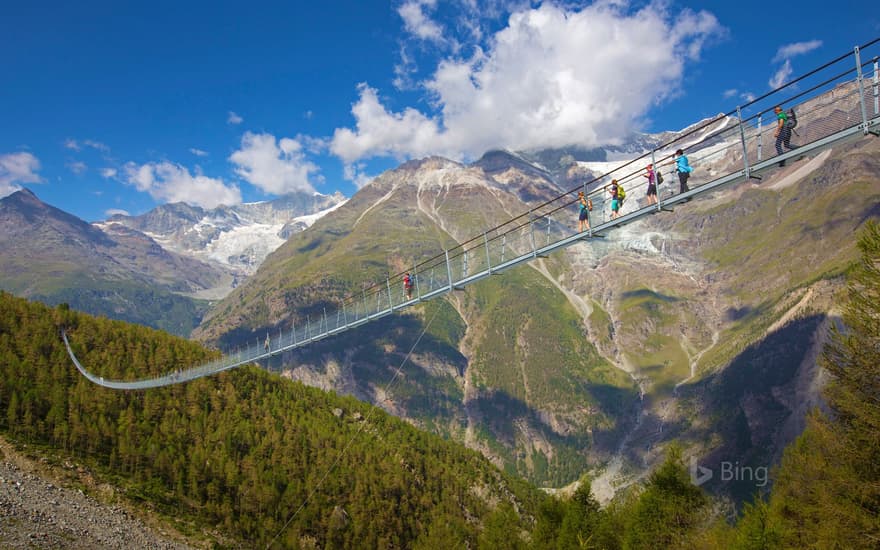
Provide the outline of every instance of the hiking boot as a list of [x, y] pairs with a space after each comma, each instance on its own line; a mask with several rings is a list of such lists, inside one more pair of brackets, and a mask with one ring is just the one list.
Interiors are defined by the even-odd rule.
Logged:
[[778, 163], [778, 167], [784, 167], [786, 164], [786, 160], [783, 160]]

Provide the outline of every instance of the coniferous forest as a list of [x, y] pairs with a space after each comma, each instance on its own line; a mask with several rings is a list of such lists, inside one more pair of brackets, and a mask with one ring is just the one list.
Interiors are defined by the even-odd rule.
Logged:
[[832, 378], [825, 391], [827, 411], [811, 413], [806, 431], [789, 447], [774, 474], [770, 495], [758, 495], [734, 519], [721, 514], [712, 497], [693, 484], [678, 448], [669, 447], [666, 460], [641, 486], [632, 487], [603, 509], [590, 495], [588, 479], [569, 497], [554, 497], [500, 471], [478, 453], [423, 432], [360, 401], [316, 390], [251, 367], [180, 385], [140, 392], [114, 391], [95, 386], [80, 375], [69, 360], [59, 334], [64, 327], [82, 364], [108, 378], [133, 378], [199, 363], [215, 353], [194, 343], [140, 326], [88, 316], [61, 306], [51, 308], [0, 292], [0, 430], [11, 440], [55, 459], [73, 459], [88, 465], [101, 479], [117, 486], [127, 499], [147, 505], [197, 533], [219, 531], [237, 546], [289, 548], [807, 548], [875, 548], [880, 546], [880, 243], [880, 225], [868, 221], [859, 237], [860, 261], [849, 270], [847, 291], [839, 299], [843, 315], [821, 362]]

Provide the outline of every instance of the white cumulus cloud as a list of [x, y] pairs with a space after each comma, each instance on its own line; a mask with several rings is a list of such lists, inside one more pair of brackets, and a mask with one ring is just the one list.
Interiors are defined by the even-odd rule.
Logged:
[[816, 49], [822, 46], [822, 40], [812, 40], [810, 41], [793, 43], [781, 46], [778, 50], [772, 61], [774, 64], [791, 58], [795, 56], [807, 53]]
[[375, 178], [375, 176], [370, 176], [364, 172], [365, 168], [362, 162], [355, 164], [347, 164], [344, 168], [344, 178], [354, 183], [359, 190]]
[[794, 71], [790, 60], [786, 59], [784, 62], [771, 77], [767, 84], [774, 89], [780, 87], [788, 81]]
[[768, 81], [769, 88], [777, 88], [788, 82], [793, 72], [793, 67], [791, 62], [791, 58], [808, 53], [822, 46], [822, 40], [813, 40], [809, 41], [792, 43], [781, 46], [771, 61], [771, 63], [783, 63], [776, 70]]
[[100, 171], [101, 176], [105, 178], [106, 179], [110, 179], [116, 177], [117, 173], [117, 169], [110, 167], [106, 167], [108, 168], [102, 168]]
[[19, 183], [40, 183], [44, 180], [37, 173], [40, 169], [40, 162], [34, 155], [28, 152], [18, 152], [14, 153], [0, 154], [0, 197], [4, 197], [13, 193], [21, 189]]
[[443, 40], [442, 28], [425, 14], [425, 8], [433, 8], [436, 4], [436, 0], [408, 0], [401, 5], [397, 10], [404, 22], [406, 31], [423, 40], [439, 42]]
[[243, 122], [243, 118], [239, 115], [232, 111], [228, 111], [227, 124], [237, 125]]
[[297, 191], [315, 191], [310, 181], [310, 174], [318, 171], [318, 167], [306, 159], [303, 152], [303, 145], [295, 139], [285, 138], [278, 140], [272, 134], [256, 134], [247, 131], [242, 137], [240, 149], [234, 152], [228, 159], [235, 165], [235, 172], [247, 182], [267, 193], [279, 195]]
[[179, 164], [163, 161], [139, 165], [129, 162], [124, 168], [126, 183], [134, 186], [139, 191], [149, 193], [155, 200], [163, 202], [184, 202], [210, 209], [222, 205], [239, 204], [242, 199], [238, 186], [225, 184], [222, 180], [205, 176], [197, 169], [195, 174], [191, 174], [189, 170]]
[[468, 59], [450, 57], [443, 60], [422, 87], [429, 92], [432, 110], [428, 113], [409, 107], [395, 113], [384, 106], [378, 91], [364, 82], [359, 87], [359, 98], [352, 108], [356, 127], [335, 129], [329, 150], [348, 164], [373, 156], [414, 157], [435, 153], [458, 159], [473, 158], [494, 147], [521, 149], [578, 144], [588, 146], [617, 141], [639, 125], [650, 108], [679, 93], [685, 64], [698, 58], [707, 40], [726, 32], [710, 12], [683, 10], [672, 12], [668, 4], [659, 0], [632, 12], [627, 2], [600, 1], [576, 12], [547, 2], [535, 9], [523, 9], [510, 15], [507, 26], [489, 38], [485, 47], [474, 47]]

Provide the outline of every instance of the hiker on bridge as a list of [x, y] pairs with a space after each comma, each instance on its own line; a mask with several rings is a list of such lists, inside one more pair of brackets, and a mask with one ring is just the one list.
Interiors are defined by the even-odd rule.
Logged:
[[611, 197], [611, 212], [610, 219], [615, 219], [619, 216], [619, 212], [621, 205], [619, 194], [619, 185], [617, 179], [612, 179], [611, 183], [604, 188], [608, 190]]
[[586, 198], [584, 192], [580, 191], [578, 194], [579, 212], [579, 232], [583, 232], [585, 230], [590, 229], [589, 219], [589, 213], [592, 209], [592, 203], [591, 199]]
[[[796, 120], [793, 109], [790, 109], [789, 112], [784, 112], [780, 105], [773, 107], [777, 118], [777, 127], [773, 136], [776, 138], [775, 147], [778, 155], [783, 155], [783, 145], [790, 150], [794, 150], [798, 146], [791, 145], [790, 142], [792, 132], [796, 124]], [[778, 163], [778, 167], [784, 167], [786, 163], [785, 158]]]
[[412, 299], [413, 283], [413, 279], [409, 272], [406, 272], [403, 279], [404, 289], [407, 301], [408, 300]]
[[648, 200], [648, 205], [654, 205], [658, 203], [657, 192], [657, 183], [660, 183], [660, 175], [659, 171], [655, 172], [653, 164], [649, 163], [646, 167], [646, 172], [643, 177], [647, 178], [648, 185], [647, 188], [646, 196]]
[[680, 185], [680, 195], [690, 190], [687, 182], [693, 169], [689, 164], [688, 158], [684, 154], [682, 149], [675, 150], [675, 152], [672, 160], [660, 166], [672, 165], [676, 165], [676, 171], [678, 174]]

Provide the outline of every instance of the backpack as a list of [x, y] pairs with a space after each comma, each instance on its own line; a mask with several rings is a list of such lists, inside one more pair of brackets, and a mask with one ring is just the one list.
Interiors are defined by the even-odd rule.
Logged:
[[593, 205], [592, 200], [593, 199], [589, 198], [587, 200], [587, 207], [588, 211], [592, 211], [593, 209]]
[[786, 113], [786, 118], [785, 127], [788, 129], [793, 129], [797, 126], [798, 122], [796, 114], [794, 108], [790, 108]]
[[664, 180], [663, 179], [662, 173], [659, 171], [657, 171], [656, 174], [656, 180], [658, 185], [663, 183]]
[[626, 193], [623, 187], [619, 182], [618, 184], [618, 199], [620, 202], [622, 204], [626, 197]]

